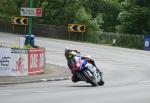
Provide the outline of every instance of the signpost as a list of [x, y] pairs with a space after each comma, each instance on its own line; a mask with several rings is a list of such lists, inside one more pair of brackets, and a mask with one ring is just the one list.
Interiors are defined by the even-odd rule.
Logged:
[[[32, 17], [29, 17], [29, 35], [33, 34], [32, 33]], [[30, 0], [29, 1], [29, 6], [31, 9], [33, 4], [31, 3], [34, 1]], [[30, 42], [30, 39], [29, 40]]]
[[33, 0], [28, 0], [29, 4], [29, 8], [20, 8], [20, 15], [23, 16], [28, 16], [29, 18], [29, 27], [28, 32], [29, 36], [28, 45], [30, 42], [30, 38], [32, 34], [32, 17], [42, 17], [42, 8], [32, 8], [33, 2]]
[[33, 0], [29, 0], [25, 0], [26, 5], [27, 5], [27, 1], [28, 1], [29, 5], [29, 8], [25, 7], [21, 7], [20, 10], [20, 16], [23, 16], [21, 17], [12, 17], [11, 23], [13, 24], [13, 33], [14, 31], [14, 25], [25, 25], [25, 33], [26, 31], [26, 26], [29, 25], [28, 28], [28, 36], [29, 34], [28, 44], [30, 44], [32, 32], [32, 17], [42, 17], [42, 8], [32, 8], [33, 4]]
[[28, 18], [24, 17], [12, 17], [11, 23], [17, 25], [28, 25]]
[[21, 8], [20, 11], [20, 15], [23, 16], [32, 16], [41, 17], [42, 15], [42, 8]]
[[85, 25], [77, 24], [68, 24], [68, 32], [85, 32]]
[[77, 24], [68, 24], [68, 28], [69, 36], [69, 41], [70, 39], [70, 32], [79, 32], [80, 33], [81, 31], [82, 35], [82, 42], [83, 40], [83, 32], [85, 32], [85, 25]]
[[150, 50], [150, 35], [145, 35], [144, 38], [144, 49], [146, 50]]
[[26, 27], [28, 24], [28, 18], [24, 17], [12, 17], [11, 22], [12, 25], [13, 23], [13, 33], [15, 30], [15, 25], [21, 25], [25, 27], [24, 33], [25, 31], [26, 33]]

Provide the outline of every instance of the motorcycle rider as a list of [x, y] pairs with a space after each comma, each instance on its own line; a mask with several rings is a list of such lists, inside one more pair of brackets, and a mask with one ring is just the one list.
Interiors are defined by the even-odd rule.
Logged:
[[[96, 77], [96, 72], [97, 70], [100, 71], [96, 66], [94, 60], [93, 60], [90, 58], [86, 56], [82, 56], [80, 52], [77, 50], [72, 50], [68, 48], [66, 48], [65, 51], [65, 58], [66, 56], [68, 66], [71, 71], [72, 75], [73, 73], [72, 77], [72, 81], [75, 82], [80, 81], [80, 80], [77, 76], [75, 72], [77, 72], [75, 71], [81, 69], [79, 68], [87, 67], [93, 71], [93, 73]], [[95, 66], [94, 68], [93, 70], [93, 66]], [[102, 76], [102, 72], [100, 72], [101, 74]], [[86, 62], [87, 60], [88, 62], [89, 63]]]
[[70, 70], [71, 70], [72, 76], [72, 81], [75, 82], [80, 81], [80, 80], [77, 76], [75, 72], [76, 70], [80, 68], [81, 57], [76, 55], [78, 54], [77, 53], [73, 51], [72, 51], [69, 50], [65, 52], [65, 56], [67, 60], [67, 64]]
[[67, 60], [68, 56], [68, 53], [72, 51], [76, 52], [76, 55], [81, 57], [81, 59], [85, 59], [99, 70], [96, 65], [93, 59], [90, 59], [92, 58], [88, 55], [82, 55], [79, 50], [73, 49], [69, 49], [68, 47], [66, 48], [65, 49], [65, 56]]

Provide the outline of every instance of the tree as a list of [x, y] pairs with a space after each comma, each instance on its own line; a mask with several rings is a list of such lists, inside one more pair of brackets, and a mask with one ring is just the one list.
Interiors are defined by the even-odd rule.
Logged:
[[74, 18], [75, 18], [75, 14], [76, 10], [80, 7], [80, 3], [79, 0], [45, 0], [44, 2], [43, 0], [40, 6], [43, 8], [43, 17], [41, 18], [41, 22], [39, 23], [44, 23], [54, 25], [65, 25], [69, 23], [73, 22]]
[[110, 32], [114, 32], [115, 30], [115, 25], [118, 25], [117, 17], [119, 12], [120, 12], [119, 4], [118, 2], [120, 1], [114, 0], [85, 0], [83, 4], [83, 5], [86, 9], [92, 16], [93, 17], [95, 18], [99, 12], [100, 13], [101, 13], [103, 17], [104, 22], [102, 26], [102, 29], [105, 31]]
[[17, 4], [13, 1], [15, 0], [0, 0], [0, 19], [3, 19], [8, 20], [12, 17], [10, 16], [16, 16], [14, 15], [19, 14], [19, 9], [17, 8]]
[[140, 34], [144, 34], [150, 32], [150, 7], [149, 9], [150, 5], [150, 1], [148, 0], [127, 0], [123, 2], [122, 3], [122, 11], [119, 13], [118, 18], [119, 22], [120, 20], [120, 25], [119, 25], [116, 27], [118, 32], [125, 33]]
[[88, 41], [97, 42], [98, 40], [98, 36], [97, 38], [98, 34], [98, 32], [102, 29], [100, 29], [102, 22], [103, 24], [102, 16], [103, 15], [99, 14], [98, 13], [97, 18], [92, 18], [91, 14], [87, 13], [84, 7], [80, 8], [79, 8], [76, 13], [74, 21], [74, 23], [83, 24], [86, 26], [86, 38], [84, 38]]

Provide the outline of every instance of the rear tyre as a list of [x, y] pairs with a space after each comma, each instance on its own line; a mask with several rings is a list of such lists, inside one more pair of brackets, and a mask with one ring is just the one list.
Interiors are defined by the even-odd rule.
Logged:
[[104, 81], [103, 80], [99, 80], [101, 81], [97, 83], [99, 86], [103, 86], [104, 85]]
[[86, 78], [87, 82], [91, 83], [93, 85], [91, 86], [95, 86], [94, 87], [98, 85], [95, 79], [89, 75], [87, 71], [83, 71], [83, 76]]

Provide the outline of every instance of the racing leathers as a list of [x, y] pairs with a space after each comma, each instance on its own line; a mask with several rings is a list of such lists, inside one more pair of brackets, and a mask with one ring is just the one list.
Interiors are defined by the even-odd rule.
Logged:
[[77, 71], [81, 69], [82, 68], [87, 68], [91, 70], [89, 71], [92, 71], [95, 77], [97, 75], [96, 72], [97, 70], [95, 66], [94, 66], [85, 59], [83, 59], [79, 56], [75, 56], [71, 59], [70, 60], [69, 62], [68, 60], [68, 66], [70, 69], [73, 75], [72, 77], [72, 81], [75, 82], [79, 81], [81, 80], [77, 77], [76, 72]]

